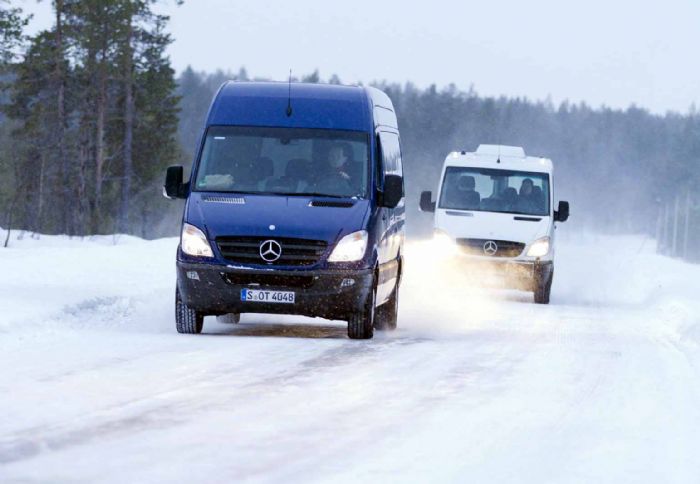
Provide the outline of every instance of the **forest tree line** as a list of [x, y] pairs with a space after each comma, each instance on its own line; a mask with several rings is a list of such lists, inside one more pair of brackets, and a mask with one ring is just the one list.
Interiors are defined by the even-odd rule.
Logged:
[[54, 17], [53, 26], [30, 37], [23, 36], [22, 27], [27, 22], [19, 9], [0, 2], [0, 19], [15, 29], [3, 36], [2, 147], [0, 154], [0, 202], [4, 216], [0, 224], [38, 232], [76, 235], [122, 232], [147, 232], [139, 228], [162, 217], [154, 196], [164, 167], [179, 159], [180, 147], [176, 136], [179, 110], [175, 74], [164, 51], [172, 40], [166, 29], [167, 17], [153, 13], [154, 0], [54, 0], [52, 4]]
[[[171, 235], [177, 231], [182, 204], [163, 200], [160, 193], [165, 166], [173, 164], [191, 164], [208, 105], [221, 83], [229, 79], [254, 80], [243, 68], [233, 72], [201, 73], [188, 68], [176, 78], [164, 50], [172, 40], [166, 31], [167, 18], [152, 13], [153, 0], [54, 0], [55, 27], [30, 38], [3, 38], [4, 86], [0, 157], [0, 225], [6, 226], [11, 213], [14, 227], [46, 233], [80, 234], [126, 232], [147, 237]], [[429, 217], [416, 211], [419, 191], [436, 189], [443, 158], [452, 150], [474, 150], [481, 143], [519, 145], [529, 154], [553, 159], [555, 167], [555, 197], [572, 203], [571, 230], [581, 228], [620, 233], [644, 233], [671, 241], [670, 228], [690, 241], [691, 255], [700, 256], [700, 115], [692, 106], [687, 113], [654, 114], [640, 107], [621, 109], [503, 97], [487, 97], [452, 86], [419, 88], [412, 84], [374, 83], [394, 101], [401, 132], [411, 232], [424, 234], [429, 228]], [[325, 80], [315, 71], [294, 81], [342, 83], [336, 75]], [[0, 22], [14, 16], [15, 24], [22, 24], [21, 12], [5, 7]]]

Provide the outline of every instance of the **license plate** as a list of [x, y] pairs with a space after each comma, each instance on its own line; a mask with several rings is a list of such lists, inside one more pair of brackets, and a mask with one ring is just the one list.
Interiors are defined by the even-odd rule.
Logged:
[[289, 291], [258, 290], [258, 289], [241, 289], [241, 301], [248, 302], [284, 303], [289, 304], [293, 304], [295, 301], [295, 292]]

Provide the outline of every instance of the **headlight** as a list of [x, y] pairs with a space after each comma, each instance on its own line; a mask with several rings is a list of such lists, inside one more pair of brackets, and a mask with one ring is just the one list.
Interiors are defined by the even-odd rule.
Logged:
[[439, 229], [435, 229], [434, 234], [433, 241], [436, 247], [438, 254], [444, 255], [448, 255], [456, 251], [457, 247], [456, 241], [447, 233]]
[[547, 255], [549, 251], [550, 245], [550, 237], [546, 236], [536, 240], [536, 241], [531, 244], [527, 252], [527, 256], [534, 257], [541, 257]]
[[328, 260], [330, 262], [350, 262], [360, 260], [364, 255], [367, 247], [368, 235], [366, 231], [362, 230], [344, 236], [338, 243], [332, 252]]
[[213, 253], [211, 247], [202, 231], [196, 227], [184, 222], [181, 237], [181, 248], [184, 253], [192, 256], [205, 257], [213, 257]]

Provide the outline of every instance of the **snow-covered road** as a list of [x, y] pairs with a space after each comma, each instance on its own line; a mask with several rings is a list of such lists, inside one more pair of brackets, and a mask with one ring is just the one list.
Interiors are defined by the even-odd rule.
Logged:
[[409, 244], [398, 331], [366, 341], [348, 341], [344, 323], [289, 317], [244, 315], [240, 326], [227, 326], [207, 317], [203, 336], [178, 335], [174, 330], [173, 310], [175, 238], [148, 242], [124, 237], [82, 241], [48, 237], [18, 241], [0, 254], [0, 482], [230, 482], [234, 480], [273, 481], [568, 482], [699, 482], [700, 474], [700, 267], [654, 255], [652, 243], [639, 238], [586, 236], [560, 244], [551, 306], [532, 305], [530, 294], [465, 286], [459, 275], [430, 263], [425, 242]]

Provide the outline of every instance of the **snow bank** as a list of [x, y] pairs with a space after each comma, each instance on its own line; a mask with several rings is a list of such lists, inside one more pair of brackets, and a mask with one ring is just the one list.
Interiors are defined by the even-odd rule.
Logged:
[[13, 231], [9, 247], [0, 249], [0, 266], [4, 272], [0, 282], [0, 331], [17, 330], [37, 325], [61, 327], [70, 326], [122, 326], [129, 322], [125, 318], [132, 310], [132, 305], [146, 302], [165, 287], [174, 289], [174, 256], [178, 241], [176, 238], [147, 241], [131, 236], [97, 236], [82, 238], [25, 234]]

